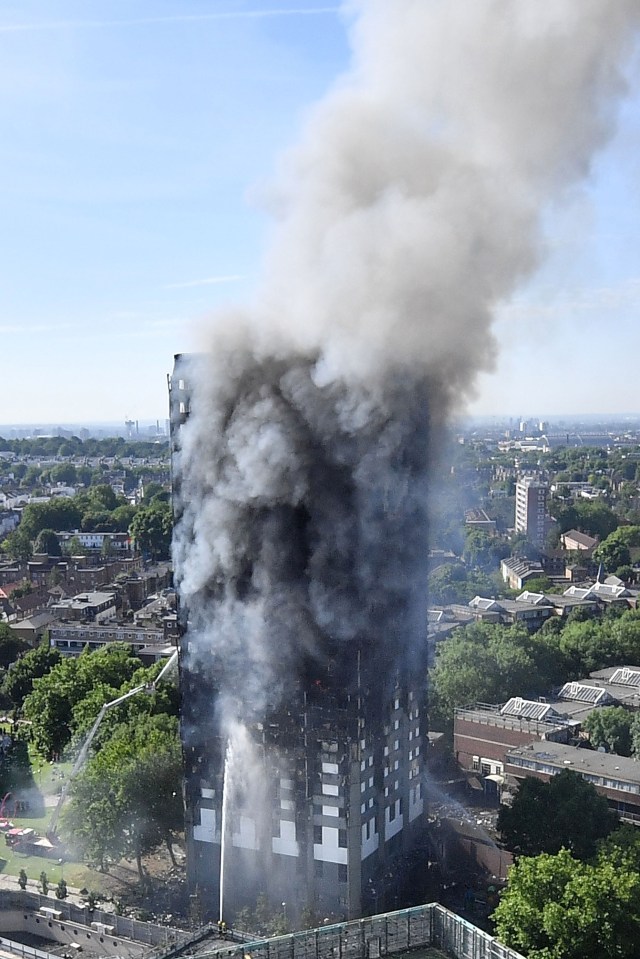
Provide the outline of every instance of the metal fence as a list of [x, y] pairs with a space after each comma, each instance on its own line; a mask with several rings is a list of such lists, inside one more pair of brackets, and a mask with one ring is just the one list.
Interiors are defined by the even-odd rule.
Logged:
[[501, 944], [492, 936], [438, 904], [433, 903], [422, 906], [278, 937], [213, 951], [198, 950], [198, 959], [237, 959], [246, 955], [254, 959], [377, 959], [419, 948], [436, 947], [455, 959], [524, 959], [521, 955]]
[[[42, 906], [54, 907], [68, 920], [85, 924], [100, 921], [115, 927], [114, 934], [156, 947], [145, 952], [145, 959], [170, 959], [187, 952], [198, 954], [198, 959], [276, 959], [380, 959], [420, 948], [436, 947], [455, 959], [524, 959], [521, 955], [500, 943], [492, 936], [436, 903], [426, 905], [268, 939], [225, 946], [207, 950], [206, 940], [213, 932], [209, 927], [190, 933], [95, 910], [91, 912], [83, 907], [31, 893], [0, 892], [0, 908], [37, 909]], [[0, 944], [23, 959], [51, 959], [47, 953], [0, 938]]]
[[0, 949], [5, 952], [8, 952], [14, 955], [22, 957], [22, 959], [58, 959], [58, 957], [54, 956], [47, 952], [30, 947], [2, 937], [0, 937]]
[[118, 915], [87, 906], [80, 906], [66, 900], [61, 900], [29, 891], [0, 890], [0, 910], [13, 908], [35, 912], [43, 907], [56, 909], [65, 920], [88, 926], [93, 922], [101, 922], [113, 927], [115, 936], [126, 938], [152, 946], [158, 946], [165, 952], [182, 932], [173, 928]]

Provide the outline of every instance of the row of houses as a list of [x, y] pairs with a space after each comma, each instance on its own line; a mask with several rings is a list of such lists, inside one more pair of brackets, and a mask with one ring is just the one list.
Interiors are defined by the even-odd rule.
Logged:
[[609, 576], [602, 582], [598, 580], [578, 586], [573, 584], [560, 594], [536, 592], [525, 590], [514, 599], [498, 599], [477, 595], [467, 604], [451, 604], [430, 609], [428, 615], [428, 632], [433, 654], [437, 644], [459, 627], [475, 622], [496, 623], [507, 625], [522, 624], [533, 633], [552, 617], [566, 618], [572, 612], [580, 610], [589, 615], [595, 615], [612, 606], [627, 608], [637, 608], [639, 590], [627, 587], [618, 577]]
[[[42, 555], [27, 563], [0, 565], [0, 618], [9, 624], [15, 634], [34, 646], [47, 635], [50, 643], [64, 655], [77, 655], [86, 648], [96, 649], [115, 641], [128, 643], [146, 660], [153, 661], [167, 654], [169, 647], [176, 646], [177, 620], [171, 570], [167, 563], [145, 567], [140, 556], [96, 565], [86, 560], [70, 560]], [[51, 586], [52, 574], [57, 583]]]

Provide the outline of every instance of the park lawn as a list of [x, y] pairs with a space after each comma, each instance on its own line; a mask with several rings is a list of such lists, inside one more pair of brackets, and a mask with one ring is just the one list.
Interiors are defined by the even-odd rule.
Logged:
[[[0, 873], [17, 877], [21, 869], [25, 870], [29, 880], [39, 880], [41, 872], [46, 872], [51, 890], [55, 887], [60, 878], [64, 878], [69, 886], [77, 888], [89, 888], [97, 892], [101, 892], [101, 874], [82, 863], [66, 860], [61, 864], [57, 858], [25, 854], [5, 843], [4, 834], [0, 832]], [[73, 764], [69, 762], [48, 763], [29, 744], [29, 754], [31, 769], [32, 785], [44, 798], [59, 795], [62, 784], [60, 773], [64, 772], [65, 778], [69, 776]], [[43, 815], [39, 816], [29, 812], [15, 816], [11, 815], [12, 807], [10, 799], [7, 805], [6, 814], [15, 828], [32, 828], [41, 836], [46, 836], [55, 806], [46, 806]]]
[[[50, 886], [55, 886], [60, 878], [64, 878], [69, 885], [78, 888], [86, 887], [98, 890], [99, 874], [83, 863], [66, 860], [61, 864], [57, 858], [25, 854], [10, 846], [6, 845], [2, 834], [0, 834], [0, 869], [3, 874], [18, 876], [20, 870], [24, 868], [29, 879], [38, 880], [43, 870], [47, 875]], [[48, 809], [43, 817], [23, 816], [11, 817], [11, 821], [16, 828], [33, 828], [40, 836], [46, 836], [52, 810]]]

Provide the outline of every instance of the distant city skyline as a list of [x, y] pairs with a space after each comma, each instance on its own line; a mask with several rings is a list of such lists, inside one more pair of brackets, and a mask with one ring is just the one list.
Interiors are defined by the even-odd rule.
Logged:
[[[581, 426], [613, 429], [617, 427], [640, 431], [640, 413], [622, 411], [618, 413], [582, 413], [578, 414], [562, 413], [542, 417], [535, 414], [489, 414], [465, 415], [451, 421], [452, 434], [471, 432], [477, 428], [518, 432], [521, 424], [525, 424], [525, 432], [532, 435], [540, 432], [540, 424], [544, 424], [544, 431], [552, 436], [567, 431], [573, 433]], [[127, 420], [49, 422], [35, 420], [29, 423], [0, 423], [0, 437], [7, 439], [31, 436], [43, 437], [61, 434], [85, 433], [104, 436], [128, 435], [133, 439], [147, 439], [151, 436], [169, 437], [169, 419], [161, 417], [133, 420], [133, 426], [127, 427]]]
[[[6, 139], [0, 158], [3, 262], [0, 331], [3, 383], [0, 419], [10, 424], [164, 421], [168, 404], [166, 380], [175, 353], [199, 349], [210, 315], [224, 305], [252, 301], [270, 231], [268, 211], [276, 202], [268, 189], [283, 151], [295, 141], [307, 113], [349, 66], [348, 19], [335, 4], [285, 0], [269, 7], [240, 0], [218, 0], [204, 11], [198, 0], [132, 0], [125, 4], [95, 0], [89, 17], [82, 0], [30, 0], [0, 14], [0, 74], [6, 94], [0, 108]], [[494, 373], [481, 375], [469, 414], [507, 416], [510, 410], [536, 408], [538, 417], [584, 413], [604, 415], [640, 410], [636, 363], [640, 342], [640, 245], [637, 241], [640, 206], [640, 65], [636, 57], [614, 139], [596, 159], [587, 182], [566, 194], [562, 208], [545, 211], [548, 256], [534, 279], [498, 311], [495, 327], [499, 348]]]

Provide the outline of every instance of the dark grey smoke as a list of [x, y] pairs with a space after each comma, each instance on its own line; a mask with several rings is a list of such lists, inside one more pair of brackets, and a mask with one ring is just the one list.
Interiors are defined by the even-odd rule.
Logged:
[[[198, 578], [190, 601], [191, 625], [206, 669], [212, 650], [220, 651], [216, 674], [222, 686], [222, 710], [246, 721], [262, 719], [268, 704], [280, 701], [298, 678], [333, 685], [348, 694], [359, 677], [388, 676], [402, 663], [409, 663], [425, 628], [425, 582], [426, 486], [429, 416], [424, 383], [389, 382], [375, 399], [362, 388], [349, 390], [342, 384], [316, 385], [313, 362], [299, 358], [258, 363], [245, 355], [236, 393], [220, 411], [223, 425], [199, 437], [198, 463], [211, 493], [193, 503], [185, 501], [181, 528], [190, 527], [191, 540], [177, 540], [176, 556], [180, 569], [192, 568], [193, 552], [205, 538], [209, 549], [195, 564]], [[214, 400], [215, 386], [206, 363], [194, 370], [196, 404]], [[191, 467], [184, 463], [182, 475], [191, 477]]]
[[426, 501], [432, 438], [451, 410], [472, 395], [476, 373], [491, 366], [496, 347], [490, 330], [494, 312], [535, 269], [543, 252], [539, 225], [546, 208], [588, 172], [592, 156], [612, 133], [616, 101], [625, 88], [622, 70], [640, 19], [639, 0], [361, 0], [350, 4], [353, 67], [311, 115], [300, 144], [285, 160], [272, 203], [279, 219], [256, 303], [249, 309], [216, 316], [204, 337], [202, 358], [193, 374], [192, 416], [182, 431], [177, 462], [182, 515], [175, 534], [174, 556], [181, 597], [189, 610], [194, 668], [212, 670], [222, 683], [217, 716], [224, 724], [261, 719], [269, 703], [285, 700], [303, 678], [351, 686], [359, 668], [380, 678], [407, 664], [424, 639], [425, 622]]

